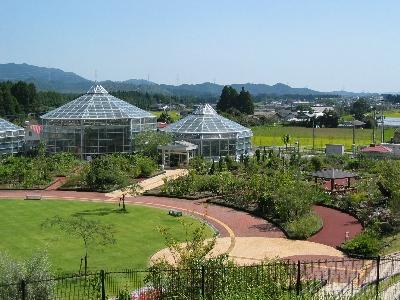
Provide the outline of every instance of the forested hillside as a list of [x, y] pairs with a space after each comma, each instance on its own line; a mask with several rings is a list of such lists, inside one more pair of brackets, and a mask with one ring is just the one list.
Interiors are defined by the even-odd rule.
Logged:
[[[34, 84], [21, 81], [17, 82], [0, 82], [0, 117], [6, 118], [12, 120], [24, 120], [28, 115], [35, 118], [48, 111], [58, 107], [80, 96], [79, 94], [64, 94], [55, 92], [43, 91], [37, 91]], [[110, 93], [113, 95], [143, 109], [148, 110], [152, 109], [158, 103], [168, 104], [172, 103], [174, 104], [179, 103], [187, 105], [198, 103], [205, 101], [210, 102], [214, 102], [217, 100], [209, 98], [205, 99], [193, 96], [172, 96], [161, 94], [156, 94], [144, 93], [137, 91], [118, 91]]]

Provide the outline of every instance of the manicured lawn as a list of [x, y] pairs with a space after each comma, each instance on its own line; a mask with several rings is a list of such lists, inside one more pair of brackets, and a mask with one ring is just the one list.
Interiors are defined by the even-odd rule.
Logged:
[[[183, 219], [189, 222], [201, 223], [189, 217], [177, 218], [169, 216], [165, 210], [132, 205], [127, 205], [128, 213], [120, 213], [116, 204], [91, 203], [87, 202], [50, 200], [32, 201], [22, 200], [10, 200], [0, 200], [0, 251], [6, 251], [15, 258], [23, 258], [38, 250], [47, 249], [54, 271], [78, 271], [84, 247], [81, 240], [66, 235], [54, 229], [44, 229], [40, 226], [46, 219], [56, 215], [63, 216], [80, 215], [84, 217], [96, 219], [108, 224], [114, 224], [116, 233], [116, 244], [101, 248], [91, 247], [89, 251], [89, 269], [101, 269], [118, 270], [129, 268], [143, 269], [147, 266], [149, 257], [158, 250], [165, 247], [163, 238], [157, 230], [158, 225], [170, 228], [173, 235], [182, 239], [184, 229], [179, 220]], [[212, 237], [213, 231], [209, 227], [207, 234]]]
[[[291, 144], [293, 144], [297, 141], [299, 141], [301, 147], [307, 146], [308, 147], [312, 147], [312, 128], [298, 127], [283, 127], [257, 126], [252, 128], [254, 136], [253, 137], [253, 141], [254, 145], [269, 146], [273, 145], [278, 146], [283, 146], [282, 136], [288, 133], [291, 137]], [[315, 148], [324, 148], [326, 144], [344, 144], [346, 149], [351, 149], [352, 141], [352, 128], [315, 128]], [[372, 135], [372, 129], [356, 129], [355, 135], [356, 139], [356, 145], [358, 146], [371, 144]], [[393, 135], [393, 128], [385, 128], [385, 140], [389, 140]], [[376, 140], [380, 142], [380, 127], [376, 132]]]

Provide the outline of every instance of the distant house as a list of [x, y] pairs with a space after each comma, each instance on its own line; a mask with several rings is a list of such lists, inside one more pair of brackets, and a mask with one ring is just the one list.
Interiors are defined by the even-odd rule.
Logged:
[[28, 124], [25, 128], [25, 143], [28, 148], [31, 148], [38, 145], [40, 143], [41, 135], [43, 129], [43, 125], [32, 124], [30, 125]]
[[282, 122], [288, 122], [299, 121], [297, 112], [293, 112], [289, 110], [278, 110], [277, 113], [277, 115]]
[[386, 146], [380, 144], [378, 145], [372, 144], [369, 146], [365, 147], [360, 150], [361, 153], [368, 156], [372, 158], [383, 158], [388, 156], [393, 155], [393, 150], [390, 148]]
[[311, 108], [314, 112], [315, 113], [323, 113], [325, 111], [333, 111], [334, 109], [333, 107], [329, 106], [312, 106]]

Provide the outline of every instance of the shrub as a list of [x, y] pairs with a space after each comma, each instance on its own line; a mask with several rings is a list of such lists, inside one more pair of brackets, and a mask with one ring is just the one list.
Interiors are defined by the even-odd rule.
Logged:
[[374, 256], [378, 255], [382, 247], [382, 243], [379, 237], [375, 232], [371, 231], [364, 231], [356, 236], [350, 240], [345, 242], [342, 246], [343, 251], [349, 254], [355, 255], [370, 256]]
[[8, 255], [4, 253], [0, 253], [0, 286], [2, 286], [2, 295], [3, 299], [15, 300], [20, 299], [19, 292], [16, 290], [20, 287], [14, 283], [20, 283], [23, 280], [30, 281], [30, 283], [27, 287], [27, 292], [26, 299], [40, 299], [47, 300], [54, 299], [54, 295], [52, 295], [54, 287], [54, 281], [47, 280], [51, 274], [50, 270], [51, 268], [46, 252], [39, 252], [22, 262], [18, 262], [14, 260]]
[[315, 213], [311, 212], [311, 213], [303, 215], [291, 221], [284, 224], [283, 226], [286, 232], [290, 238], [297, 239], [306, 239], [314, 234], [319, 230], [320, 230], [323, 224], [321, 218]]
[[157, 169], [157, 165], [154, 160], [148, 157], [139, 155], [135, 155], [134, 158], [134, 165], [140, 173], [134, 177], [150, 177]]
[[111, 156], [103, 156], [96, 159], [91, 162], [89, 170], [86, 176], [86, 182], [89, 188], [93, 190], [104, 191], [108, 191], [118, 189], [123, 187], [128, 184], [128, 178], [126, 174], [122, 171], [119, 165], [115, 163], [115, 159]]

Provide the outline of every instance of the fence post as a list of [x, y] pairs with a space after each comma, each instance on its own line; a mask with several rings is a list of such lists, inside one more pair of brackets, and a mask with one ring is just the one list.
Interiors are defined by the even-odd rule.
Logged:
[[205, 269], [204, 264], [201, 268], [201, 278], [202, 282], [201, 291], [202, 299], [205, 299]]
[[298, 260], [297, 265], [297, 271], [296, 288], [296, 295], [300, 295], [301, 283], [301, 264], [300, 260]]
[[105, 285], [105, 274], [104, 270], [101, 270], [100, 272], [101, 288], [101, 298], [102, 300], [106, 300]]
[[377, 258], [376, 265], [377, 263], [376, 270], [376, 299], [378, 299], [379, 295], [379, 289], [380, 273], [380, 261], [381, 257], [379, 255]]
[[23, 278], [20, 283], [21, 295], [21, 300], [25, 300], [26, 298], [26, 282]]

